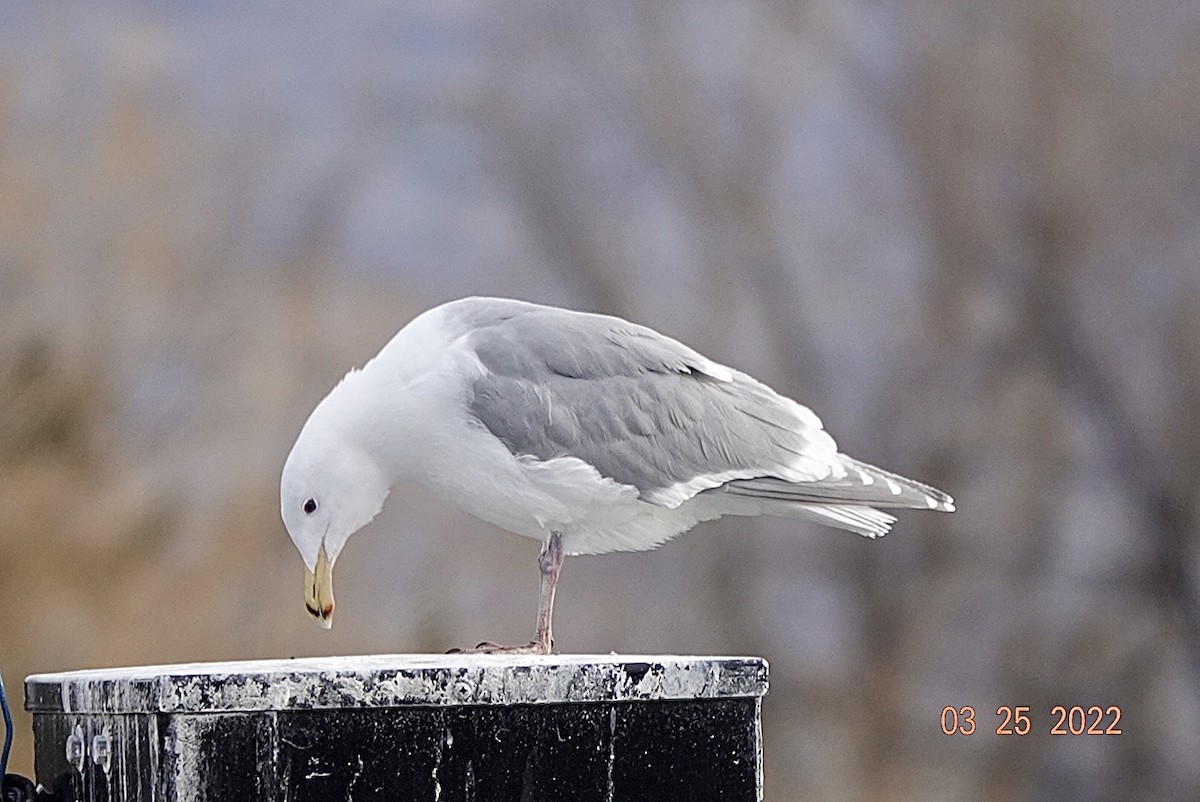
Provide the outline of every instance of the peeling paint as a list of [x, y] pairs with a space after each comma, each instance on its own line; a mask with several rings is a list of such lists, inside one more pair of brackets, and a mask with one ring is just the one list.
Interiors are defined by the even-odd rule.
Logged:
[[[402, 706], [416, 704], [441, 706], [685, 699], [765, 695], [767, 666], [761, 658], [660, 656], [576, 655], [377, 655], [102, 669], [30, 676], [26, 683], [30, 710], [76, 713], [219, 712]], [[58, 694], [30, 693], [31, 687], [56, 686]]]
[[613, 772], [616, 760], [617, 720], [617, 712], [615, 707], [609, 709], [609, 749], [607, 765], [607, 802], [614, 802], [614, 796], [615, 792], [614, 783]]

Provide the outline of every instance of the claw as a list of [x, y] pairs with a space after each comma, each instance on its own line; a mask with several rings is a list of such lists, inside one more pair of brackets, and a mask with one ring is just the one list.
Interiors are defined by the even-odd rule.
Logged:
[[524, 645], [516, 646], [504, 646], [487, 641], [483, 641], [473, 648], [462, 649], [456, 648], [448, 650], [446, 654], [551, 654], [550, 645], [537, 641], [532, 641]]

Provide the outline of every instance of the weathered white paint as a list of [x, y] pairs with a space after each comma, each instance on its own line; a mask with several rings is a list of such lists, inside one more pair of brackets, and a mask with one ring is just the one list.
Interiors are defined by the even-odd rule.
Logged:
[[762, 696], [767, 690], [765, 661], [759, 658], [644, 655], [462, 655], [400, 654], [187, 664], [87, 670], [29, 676], [26, 686], [49, 686], [62, 692], [37, 695], [30, 709], [74, 713], [215, 712], [382, 707], [410, 705], [525, 704]]

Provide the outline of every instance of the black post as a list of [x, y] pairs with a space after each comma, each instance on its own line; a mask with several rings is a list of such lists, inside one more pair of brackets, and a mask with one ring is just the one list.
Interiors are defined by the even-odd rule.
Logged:
[[148, 802], [332, 802], [336, 800], [472, 800], [669, 801], [762, 800], [760, 705], [767, 688], [767, 665], [761, 658], [653, 656], [389, 655], [144, 667], [37, 675], [26, 680], [26, 706], [34, 716], [36, 776], [43, 785], [78, 788], [80, 800], [144, 800]]

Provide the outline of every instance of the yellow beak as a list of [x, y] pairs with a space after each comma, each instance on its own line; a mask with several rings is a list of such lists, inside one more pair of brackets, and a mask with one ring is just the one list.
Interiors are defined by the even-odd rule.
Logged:
[[305, 605], [308, 611], [322, 628], [329, 629], [332, 625], [332, 616], [334, 608], [334, 601], [332, 589], [332, 569], [324, 544], [319, 551], [315, 568], [315, 573], [306, 569], [305, 586]]

